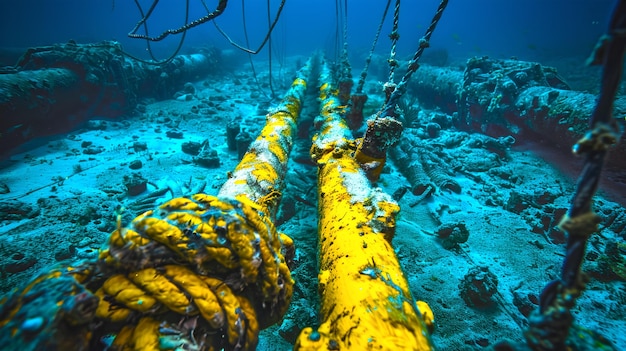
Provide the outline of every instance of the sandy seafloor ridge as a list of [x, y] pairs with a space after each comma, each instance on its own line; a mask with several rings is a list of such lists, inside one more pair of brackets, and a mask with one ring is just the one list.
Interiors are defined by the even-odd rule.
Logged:
[[[99, 249], [115, 227], [116, 209], [124, 206], [123, 220], [126, 224], [136, 215], [137, 201], [146, 193], [131, 197], [127, 196], [123, 178], [137, 172], [148, 181], [147, 193], [160, 189], [168, 189], [155, 202], [161, 203], [169, 198], [201, 191], [215, 195], [238, 160], [237, 154], [226, 147], [226, 122], [240, 116], [242, 127], [254, 134], [263, 126], [265, 113], [278, 103], [263, 104], [247, 64], [238, 70], [194, 83], [196, 91], [191, 100], [144, 101], [145, 110], [119, 121], [104, 121], [48, 141], [39, 147], [16, 155], [2, 165], [0, 180], [11, 191], [0, 196], [3, 206], [21, 206], [25, 213], [21, 219], [1, 212], [0, 240], [1, 294], [23, 285], [38, 273], [55, 264], [67, 264], [77, 260], [95, 258]], [[526, 319], [519, 310], [536, 308], [533, 303], [545, 284], [558, 276], [564, 253], [562, 239], [553, 228], [564, 210], [574, 189], [571, 177], [562, 174], [522, 144], [496, 156], [472, 141], [481, 137], [444, 128], [439, 137], [421, 142], [442, 145], [445, 138], [459, 138], [458, 146], [438, 150], [444, 159], [459, 158], [461, 163], [474, 159], [491, 160], [494, 164], [453, 175], [462, 190], [459, 194], [439, 189], [429, 198], [421, 200], [409, 192], [398, 200], [401, 207], [394, 244], [415, 298], [429, 303], [435, 314], [436, 324], [433, 340], [439, 350], [479, 350], [504, 338], [522, 342]], [[284, 339], [295, 337], [289, 326], [303, 327], [317, 322], [316, 251], [316, 169], [308, 161], [309, 138], [298, 140], [292, 153], [282, 209], [278, 214], [279, 230], [293, 237], [296, 247], [295, 292], [281, 332], [277, 325], [262, 332], [257, 350], [288, 350], [292, 345]], [[624, 283], [609, 272], [603, 256], [609, 243], [623, 243], [625, 213], [620, 205], [598, 196], [595, 205], [606, 219], [600, 234], [592, 236], [585, 268], [593, 273], [588, 288], [578, 302], [575, 314], [577, 322], [604, 335], [620, 349], [626, 349], [626, 289]], [[499, 280], [492, 306], [481, 308], [468, 307], [460, 295], [459, 284], [471, 268], [487, 266]], [[181, 151], [183, 142], [207, 140], [220, 159], [219, 167], [209, 168], [193, 163], [193, 157]], [[469, 233], [468, 241], [449, 251], [434, 234], [438, 226], [446, 223], [464, 223]], [[391, 195], [408, 184], [393, 162], [388, 162], [378, 186]], [[288, 73], [276, 86], [281, 96], [290, 83], [296, 67], [295, 60], [283, 69]], [[382, 97], [370, 95], [366, 113], [372, 113], [382, 102]], [[404, 138], [418, 138], [420, 128], [406, 128]], [[379, 82], [367, 82], [365, 91], [379, 91]], [[182, 132], [182, 138], [170, 138], [165, 133], [174, 130]], [[316, 105], [303, 110], [304, 118], [313, 116]], [[101, 148], [98, 154], [84, 154], [86, 148]], [[260, 81], [266, 81], [267, 72], [258, 67]], [[128, 165], [141, 160], [141, 168], [132, 171]], [[135, 150], [135, 142], [145, 143], [147, 150]], [[422, 111], [421, 118], [427, 118], [432, 111]]]

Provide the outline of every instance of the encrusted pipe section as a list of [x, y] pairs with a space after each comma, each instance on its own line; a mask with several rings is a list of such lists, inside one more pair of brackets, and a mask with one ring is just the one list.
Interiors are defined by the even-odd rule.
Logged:
[[125, 54], [119, 43], [107, 41], [95, 44], [83, 44], [69, 43], [28, 49], [14, 68], [0, 70], [0, 146], [0, 156], [7, 156], [9, 151], [34, 138], [68, 132], [94, 116], [117, 118], [133, 111], [140, 99], [147, 96], [167, 99], [186, 81], [213, 72], [220, 64], [220, 52], [214, 48], [209, 48], [201, 53], [177, 56], [165, 65], [151, 65], [136, 60]]
[[320, 132], [314, 137], [311, 155], [318, 165], [320, 270], [318, 278], [321, 297], [320, 326], [317, 330], [305, 328], [296, 341], [295, 350], [432, 350], [428, 327], [433, 325], [432, 311], [424, 302], [415, 302], [391, 244], [395, 229], [395, 216], [399, 210], [397, 203], [387, 194], [376, 188], [372, 188], [365, 173], [353, 156], [355, 148], [351, 133], [342, 115], [344, 111], [340, 105], [336, 89], [332, 88], [330, 72], [326, 66], [322, 70], [320, 94], [322, 102], [321, 114], [316, 121]]
[[419, 153], [412, 149], [405, 150], [408, 144], [400, 144], [399, 147], [389, 149], [391, 156], [402, 173], [407, 179], [410, 185], [412, 194], [419, 196], [427, 196], [433, 193], [437, 188], [425, 171]]
[[306, 81], [311, 70], [312, 60], [309, 60], [301, 70], [279, 106], [266, 116], [266, 124], [255, 141], [251, 143], [238, 166], [234, 170], [220, 190], [218, 197], [222, 198], [226, 197], [233, 198], [244, 195], [254, 202], [266, 206], [272, 215], [275, 214], [280, 197], [280, 191], [283, 186], [282, 181], [286, 172], [288, 157], [292, 147], [294, 134], [298, 117], [301, 109], [302, 100], [306, 89]]
[[[460, 129], [483, 133], [495, 137], [514, 135], [519, 140], [526, 139], [541, 139], [549, 141], [551, 147], [569, 152], [570, 147], [578, 141], [588, 129], [588, 119], [592, 114], [597, 96], [594, 94], [571, 90], [557, 73], [556, 69], [536, 63], [517, 60], [497, 60], [486, 57], [475, 57], [468, 60], [464, 71], [423, 65], [414, 75], [407, 92], [418, 98], [422, 107], [432, 109], [437, 108], [448, 114], [457, 113], [456, 126]], [[623, 134], [608, 158], [609, 165], [622, 170], [626, 166], [626, 158], [621, 156], [626, 152], [626, 136]], [[623, 126], [626, 112], [626, 97], [617, 97], [614, 104], [613, 115], [616, 121]]]

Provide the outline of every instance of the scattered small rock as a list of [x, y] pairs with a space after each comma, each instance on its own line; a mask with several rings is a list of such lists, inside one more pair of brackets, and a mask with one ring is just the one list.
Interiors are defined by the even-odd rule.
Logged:
[[536, 294], [527, 290], [514, 289], [516, 290], [512, 290], [513, 298], [513, 303], [517, 308], [522, 315], [526, 317], [530, 317], [531, 312], [538, 308], [539, 300]]
[[247, 151], [249, 147], [253, 140], [251, 135], [246, 131], [240, 131], [237, 135], [235, 139], [236, 139], [236, 146], [239, 160], [241, 160]]
[[181, 101], [189, 101], [193, 100], [193, 95], [191, 94], [183, 94], [177, 97], [176, 96], [176, 100]]
[[475, 343], [480, 346], [482, 347], [486, 347], [490, 345], [490, 343], [488, 339], [483, 337], [475, 340]]
[[462, 298], [469, 307], [487, 307], [493, 303], [492, 296], [497, 292], [498, 282], [496, 275], [489, 271], [488, 267], [485, 266], [481, 267], [475, 267], [471, 268], [460, 283], [459, 286], [459, 291]]
[[107, 122], [103, 120], [89, 120], [88, 122], [87, 120], [86, 128], [90, 130], [105, 130], [107, 127]]
[[176, 119], [176, 120], [171, 119], [164, 123], [164, 126], [172, 130], [176, 130], [179, 126], [181, 121], [180, 119]]
[[206, 148], [196, 157], [194, 157], [193, 162], [201, 166], [209, 168], [216, 168], [220, 167], [220, 160], [216, 150], [208, 148]]
[[135, 196], [140, 194], [147, 190], [147, 180], [141, 176], [142, 175], [138, 173], [134, 173], [129, 176], [124, 176], [123, 182], [127, 189], [127, 194], [130, 196]]
[[99, 252], [98, 250], [91, 247], [77, 247], [75, 256], [79, 259], [91, 260], [96, 258], [97, 257]]
[[38, 261], [35, 257], [28, 257], [21, 253], [17, 253], [12, 256], [11, 262], [4, 265], [3, 270], [7, 273], [14, 274], [22, 272], [34, 266]]
[[[194, 156], [197, 156], [200, 152], [200, 151], [202, 144], [198, 142], [189, 141], [191, 142], [184, 142], [181, 147], [182, 151], [187, 154]], [[208, 147], [208, 141], [206, 141], [207, 145]]]
[[453, 248], [458, 247], [460, 243], [466, 243], [469, 237], [469, 232], [466, 227], [464, 223], [458, 222], [456, 223], [447, 223], [443, 224], [436, 229], [435, 233], [441, 240], [442, 245], [444, 248], [449, 250]]
[[184, 84], [184, 86], [183, 91], [188, 94], [195, 94], [196, 92], [195, 85], [194, 87], [193, 83], [188, 82]]
[[209, 97], [210, 102], [211, 101], [215, 101], [220, 102], [226, 101], [226, 98], [224, 96], [218, 95], [213, 95]]
[[201, 115], [205, 115], [210, 116], [217, 115], [218, 113], [217, 111], [209, 108], [201, 108], [199, 111], [199, 112]]
[[56, 261], [61, 261], [72, 258], [75, 255], [76, 249], [74, 245], [69, 245], [68, 247], [59, 249], [55, 252], [54, 257]]
[[[159, 124], [165, 124], [170, 122], [171, 120], [171, 118], [166, 116], [161, 116], [157, 118], [155, 122]], [[162, 110], [158, 113], [162, 114], [161, 113], [165, 114], [165, 111]]]
[[407, 191], [411, 189], [409, 186], [401, 186], [392, 194], [392, 198], [397, 201], [400, 201], [402, 198], [407, 192]]
[[145, 104], [137, 104], [135, 107], [136, 111], [140, 113], [145, 113], [147, 110], [147, 108]]
[[442, 127], [440, 128], [446, 129], [451, 127], [452, 125], [452, 117], [448, 115], [443, 113], [436, 112], [432, 114], [431, 121], [435, 123], [436, 123]]
[[432, 122], [431, 122], [427, 124], [426, 129], [429, 136], [429, 137], [434, 138], [438, 137], [440, 132], [442, 128], [441, 127], [438, 123]]
[[173, 139], [183, 139], [183, 135], [182, 131], [176, 130], [170, 130], [166, 132], [166, 136]]
[[105, 148], [101, 146], [90, 146], [88, 147], [83, 149], [83, 154], [89, 155], [93, 155], [101, 153], [105, 151]]
[[137, 170], [141, 168], [142, 168], [142, 161], [140, 160], [134, 160], [130, 162], [129, 167], [130, 169]]
[[135, 152], [145, 151], [148, 148], [146, 143], [145, 142], [141, 142], [137, 141], [135, 142], [134, 142], [132, 147]]
[[237, 150], [237, 143], [236, 139], [241, 129], [240, 127], [241, 121], [242, 120], [236, 119], [231, 119], [233, 120], [229, 121], [226, 127], [227, 141], [227, 145], [229, 150], [233, 151]]
[[0, 202], [0, 220], [18, 220], [30, 218], [33, 218], [38, 215], [40, 211], [39, 208], [27, 203], [17, 200], [8, 200]]
[[301, 330], [298, 326], [294, 321], [294, 320], [289, 318], [285, 318], [281, 324], [278, 331], [279, 335], [285, 340], [292, 344], [294, 344]]

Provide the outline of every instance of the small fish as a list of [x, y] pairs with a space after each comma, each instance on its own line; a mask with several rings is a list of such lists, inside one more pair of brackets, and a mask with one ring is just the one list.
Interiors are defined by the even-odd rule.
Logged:
[[[24, 124], [19, 124], [12, 126], [2, 132], [0, 132], [0, 138], [4, 137], [16, 132], [23, 127], [24, 127]], [[27, 136], [29, 134], [30, 130], [28, 127], [23, 135], [23, 136]]]
[[15, 131], [20, 128], [24, 126], [24, 124], [18, 124], [8, 128], [5, 132], [6, 134], [7, 132], [7, 134]]

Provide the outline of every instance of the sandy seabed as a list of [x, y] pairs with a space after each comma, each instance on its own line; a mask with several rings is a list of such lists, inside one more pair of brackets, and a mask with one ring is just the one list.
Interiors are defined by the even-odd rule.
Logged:
[[[4, 295], [54, 265], [95, 258], [115, 225], [116, 215], [122, 207], [123, 222], [127, 223], [148, 206], [154, 206], [171, 198], [200, 192], [215, 195], [238, 162], [238, 155], [226, 146], [226, 124], [234, 118], [240, 118], [242, 129], [255, 136], [264, 123], [265, 115], [278, 102], [263, 103], [248, 68], [244, 67], [234, 72], [193, 83], [196, 91], [190, 95], [157, 102], [145, 101], [135, 115], [115, 121], [96, 120], [70, 134], [47, 139], [39, 146], [13, 156], [1, 166], [0, 182], [8, 191], [0, 196], [0, 261], [1, 273], [0, 292]], [[426, 199], [408, 191], [400, 197], [401, 189], [410, 185], [393, 161], [388, 163], [377, 185], [390, 194], [396, 194], [401, 208], [393, 243], [415, 298], [429, 303], [435, 314], [434, 344], [441, 350], [479, 350], [504, 339], [522, 342], [527, 313], [536, 308], [537, 297], [547, 282], [558, 277], [564, 254], [564, 236], [554, 228], [566, 209], [574, 188], [572, 177], [561, 172], [527, 144], [519, 142], [509, 149], [495, 153], [475, 140], [484, 140], [484, 136], [443, 128], [438, 136], [424, 140], [419, 118], [428, 119], [435, 111], [422, 110], [417, 122], [405, 130], [403, 143], [427, 146], [419, 150], [432, 153], [450, 167], [446, 173], [461, 188], [459, 193], [440, 187]], [[281, 210], [278, 215], [279, 230], [291, 236], [296, 246], [294, 277], [296, 286], [291, 306], [281, 326], [274, 326], [261, 333], [258, 350], [288, 350], [299, 328], [318, 323], [316, 169], [308, 159], [309, 137], [298, 139], [292, 153]], [[624, 241], [626, 217], [622, 206], [600, 195], [596, 197], [596, 209], [604, 218], [600, 233], [591, 238], [585, 266], [591, 277], [584, 295], [579, 300], [574, 314], [578, 324], [601, 333], [621, 349], [626, 349], [626, 283], [610, 268], [621, 263], [607, 261], [607, 247]], [[485, 306], [469, 306], [463, 298], [462, 280], [474, 267], [484, 267], [497, 278], [496, 291]], [[205, 143], [216, 153], [220, 165], [207, 166], [183, 151], [183, 142]], [[469, 235], [466, 241], [449, 247], [437, 233], [443, 226], [463, 224]], [[130, 197], [126, 183], [138, 176], [147, 182], [146, 191]], [[382, 103], [382, 95], [371, 95], [365, 113], [373, 113]], [[279, 96], [289, 86], [291, 77], [286, 77], [276, 86]], [[315, 108], [305, 107], [302, 120], [310, 120], [315, 114]], [[378, 82], [367, 82], [366, 90], [380, 90]], [[261, 79], [268, 72], [259, 69]], [[447, 143], [454, 137], [459, 143]]]

